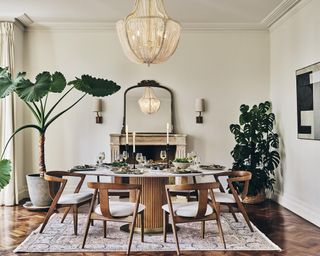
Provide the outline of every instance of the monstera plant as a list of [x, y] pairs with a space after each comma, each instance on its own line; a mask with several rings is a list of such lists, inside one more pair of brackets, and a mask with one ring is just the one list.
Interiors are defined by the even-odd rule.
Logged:
[[[84, 75], [69, 82], [67, 82], [63, 74], [59, 72], [50, 73], [46, 71], [40, 73], [35, 77], [35, 81], [33, 82], [26, 78], [26, 72], [19, 72], [16, 77], [12, 77], [7, 68], [0, 68], [0, 98], [4, 98], [14, 92], [26, 105], [34, 117], [35, 122], [21, 126], [15, 131], [9, 139], [2, 153], [0, 160], [0, 186], [3, 187], [9, 180], [9, 175], [11, 168], [10, 160], [3, 159], [5, 151], [11, 139], [19, 132], [26, 129], [34, 129], [38, 131], [39, 135], [39, 173], [46, 173], [45, 154], [45, 138], [46, 132], [52, 123], [77, 104], [87, 95], [98, 97], [102, 97], [112, 95], [121, 88], [115, 82], [105, 79], [95, 78], [89, 75]], [[73, 90], [77, 90], [84, 93], [72, 103], [61, 111], [57, 111], [57, 106], [62, 104], [64, 98]], [[52, 93], [62, 93], [61, 97], [49, 106], [48, 99]]]
[[[251, 108], [247, 105], [244, 104], [240, 106], [240, 111], [239, 124], [230, 124], [230, 130], [233, 134], [236, 141], [236, 144], [231, 153], [234, 160], [233, 167], [234, 170], [249, 170], [252, 174], [252, 178], [249, 184], [248, 196], [255, 196], [260, 193], [264, 193], [265, 189], [273, 190], [273, 185], [275, 181], [274, 176], [274, 172], [280, 162], [280, 156], [278, 152], [279, 144], [279, 135], [273, 131], [275, 116], [271, 111], [271, 103], [267, 100], [266, 102], [255, 105]], [[241, 190], [242, 188], [240, 184], [238, 184], [238, 189]]]

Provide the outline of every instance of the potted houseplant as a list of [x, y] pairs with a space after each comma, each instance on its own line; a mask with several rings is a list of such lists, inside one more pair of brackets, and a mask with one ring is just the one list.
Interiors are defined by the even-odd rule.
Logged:
[[[249, 170], [252, 174], [252, 178], [249, 184], [248, 196], [244, 201], [248, 203], [257, 203], [263, 201], [265, 198], [265, 190], [269, 190], [273, 191], [273, 185], [275, 181], [274, 176], [274, 172], [280, 162], [280, 156], [278, 151], [279, 145], [279, 135], [273, 131], [275, 116], [271, 111], [271, 103], [267, 101], [258, 105], [254, 105], [250, 110], [249, 106], [244, 104], [240, 106], [239, 124], [231, 124], [230, 129], [237, 143], [231, 153], [234, 160], [233, 167], [234, 170]], [[241, 191], [242, 187], [238, 184], [237, 188]]]
[[[19, 132], [26, 129], [34, 129], [38, 131], [39, 135], [39, 174], [35, 175], [28, 175], [27, 180], [30, 198], [34, 206], [45, 206], [51, 203], [49, 198], [47, 184], [42, 177], [46, 171], [45, 158], [45, 140], [46, 132], [52, 123], [82, 100], [87, 94], [98, 97], [102, 97], [112, 95], [121, 88], [115, 82], [104, 79], [96, 78], [89, 75], [84, 75], [67, 83], [63, 74], [59, 72], [51, 73], [45, 71], [38, 74], [33, 82], [26, 78], [26, 72], [19, 72], [15, 78], [10, 74], [7, 68], [0, 68], [0, 98], [3, 98], [15, 92], [19, 98], [24, 102], [34, 117], [35, 123], [26, 124], [16, 130], [9, 139], [0, 157], [0, 184], [5, 185], [8, 181], [8, 176], [11, 169], [10, 160], [3, 159], [5, 151], [11, 139]], [[77, 90], [83, 92], [81, 96], [75, 100], [72, 104], [61, 111], [57, 111], [57, 106], [61, 104], [63, 100], [72, 90]], [[61, 97], [53, 104], [49, 106], [48, 99], [51, 93], [61, 93]]]

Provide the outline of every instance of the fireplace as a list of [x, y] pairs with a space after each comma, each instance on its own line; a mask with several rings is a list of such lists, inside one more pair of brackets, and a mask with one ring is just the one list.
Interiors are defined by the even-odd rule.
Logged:
[[[166, 134], [162, 134], [136, 133], [136, 153], [143, 153], [143, 155], [146, 155], [148, 160], [152, 159], [152, 160], [156, 161], [160, 161], [160, 151], [166, 149]], [[170, 143], [169, 154], [169, 159], [174, 161], [174, 158], [180, 158], [186, 156], [186, 140], [187, 136], [182, 134], [170, 134], [169, 143]], [[125, 149], [125, 134], [110, 134], [111, 161], [114, 161], [118, 155], [122, 153]], [[133, 163], [132, 162], [132, 135], [129, 136], [129, 150], [130, 158], [129, 162]]]

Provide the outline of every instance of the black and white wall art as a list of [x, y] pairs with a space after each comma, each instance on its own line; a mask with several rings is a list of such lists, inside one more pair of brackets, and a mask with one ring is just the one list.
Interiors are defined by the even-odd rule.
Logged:
[[297, 118], [298, 138], [303, 139], [309, 139], [320, 140], [320, 62], [315, 64], [314, 64], [296, 71], [297, 100]]

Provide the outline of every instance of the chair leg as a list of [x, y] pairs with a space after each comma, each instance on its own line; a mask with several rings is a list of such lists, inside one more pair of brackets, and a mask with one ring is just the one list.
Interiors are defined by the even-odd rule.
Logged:
[[129, 238], [129, 242], [127, 251], [127, 255], [130, 255], [131, 246], [132, 244], [133, 235], [135, 227], [137, 215], [135, 215], [134, 214], [133, 219], [131, 226], [130, 234]]
[[233, 208], [232, 205], [227, 204], [228, 208], [229, 208], [229, 212], [231, 212], [236, 222], [238, 222], [238, 220], [235, 213]]
[[78, 236], [77, 235], [77, 231], [78, 221], [78, 207], [79, 206], [75, 205], [73, 207], [73, 214], [74, 230], [74, 235]]
[[44, 220], [40, 230], [39, 233], [42, 233], [49, 220], [51, 216], [54, 212], [56, 207], [56, 204], [52, 204], [50, 207]]
[[105, 239], [107, 236], [107, 221], [103, 221], [104, 237]]
[[61, 223], [63, 223], [71, 208], [71, 206], [70, 206], [66, 208], [64, 214], [62, 218]]
[[163, 210], [163, 240], [166, 244], [167, 240], [167, 234], [168, 220], [168, 216], [167, 212]]
[[220, 214], [220, 204], [217, 203], [216, 221], [217, 222], [218, 230], [220, 234], [222, 241], [224, 245], [224, 249], [226, 249], [226, 245], [224, 236], [221, 223]]
[[202, 239], [204, 239], [205, 235], [205, 221], [202, 221], [201, 224], [201, 229]]
[[172, 217], [171, 221], [172, 219], [172, 228], [174, 236], [175, 242], [176, 242], [177, 254], [179, 256], [180, 254], [180, 250], [179, 243], [178, 239], [177, 234], [176, 226], [174, 221]]
[[141, 242], [144, 242], [144, 212], [143, 210], [140, 214], [141, 222]]
[[94, 226], [94, 220], [92, 218], [91, 222], [91, 226]]
[[243, 205], [241, 204], [243, 203], [239, 203], [238, 206], [238, 207], [242, 214], [245, 219], [246, 222], [248, 226], [252, 233], [253, 232], [254, 232], [253, 228], [250, 221], [246, 211]]
[[84, 248], [88, 233], [90, 226], [91, 218], [90, 220], [91, 214], [90, 212], [89, 212], [87, 220], [85, 232], [83, 240], [82, 247], [81, 246], [82, 250]]

